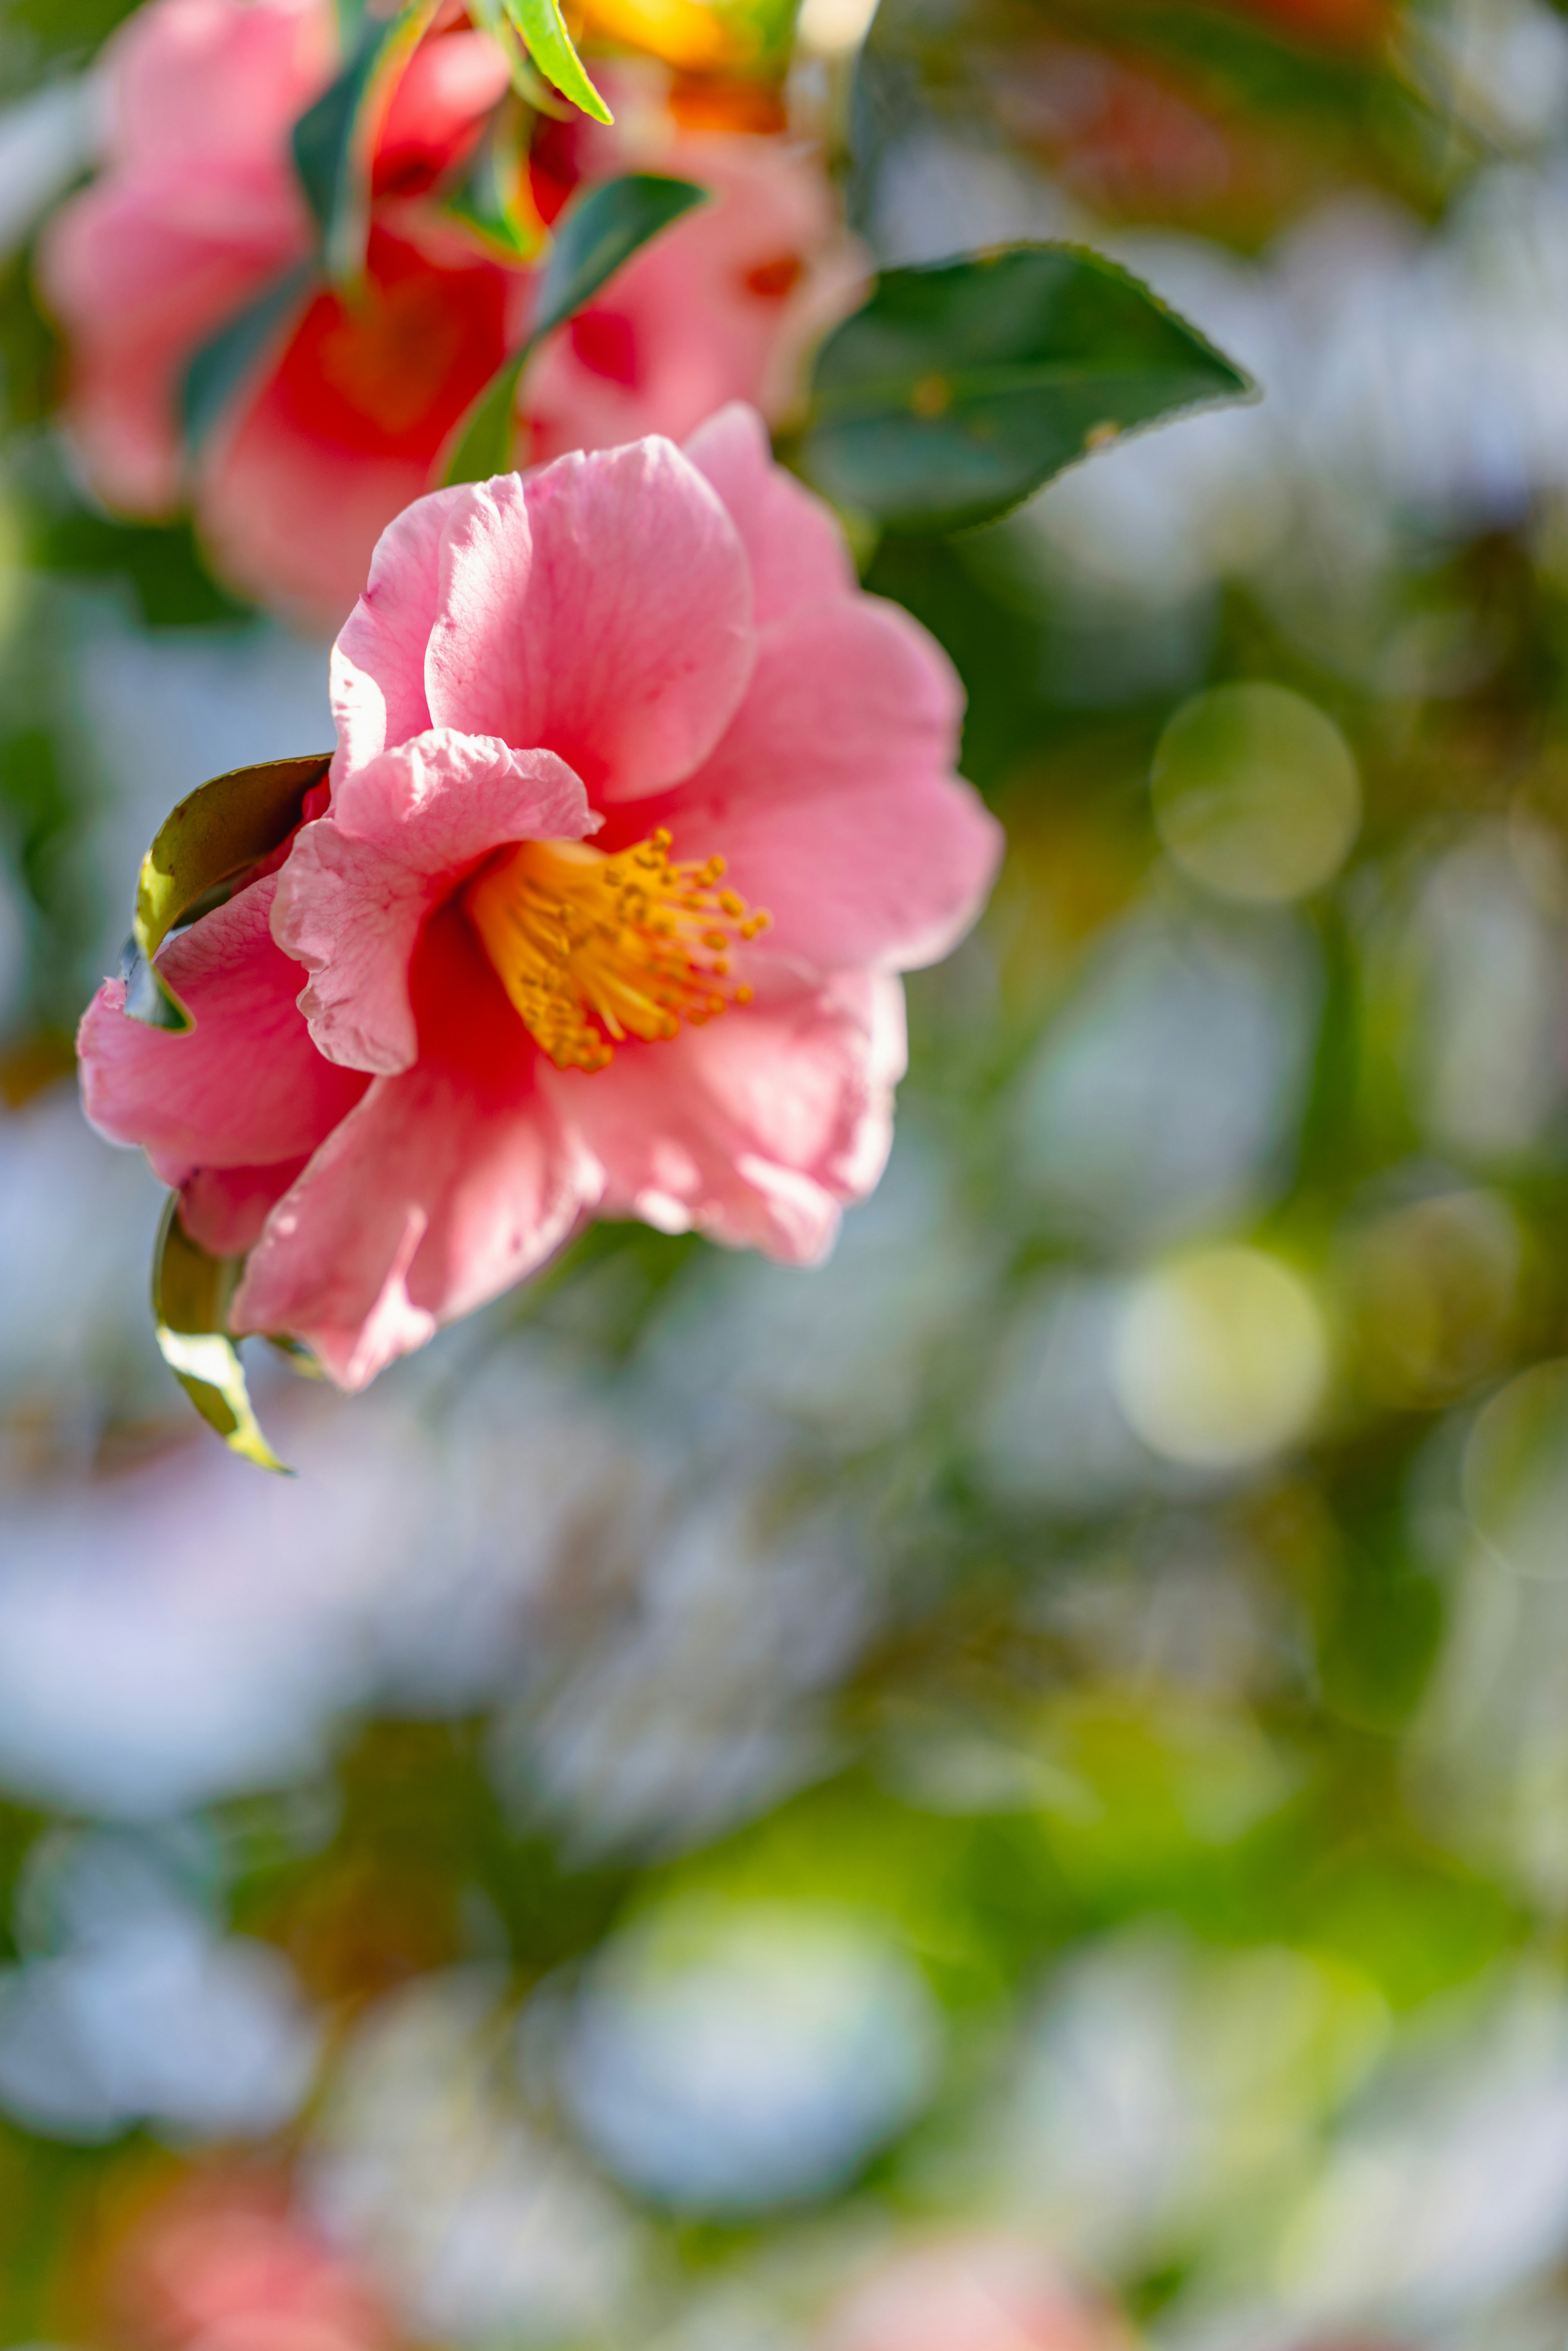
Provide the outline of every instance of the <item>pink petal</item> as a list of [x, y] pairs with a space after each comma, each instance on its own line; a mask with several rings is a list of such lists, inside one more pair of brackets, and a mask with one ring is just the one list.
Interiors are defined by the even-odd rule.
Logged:
[[57, 213], [40, 242], [39, 281], [71, 340], [68, 415], [96, 484], [106, 497], [132, 511], [157, 512], [175, 502], [182, 465], [176, 393], [184, 365], [202, 342], [310, 246], [310, 219], [289, 160], [288, 128], [332, 74], [333, 35], [329, 15], [312, 0], [264, 0], [242, 9], [228, 0], [160, 0], [133, 16], [107, 47], [106, 63], [113, 114], [106, 167], [98, 181]]
[[441, 606], [432, 629], [425, 672], [432, 720], [523, 746], [544, 745], [569, 761], [599, 803], [641, 797], [683, 778], [711, 751], [741, 699], [755, 657], [748, 567], [736, 530], [714, 488], [671, 444], [652, 439], [599, 455], [568, 456], [528, 477], [504, 476], [476, 486], [445, 517]]
[[806, 604], [856, 591], [858, 581], [841, 532], [830, 509], [773, 460], [767, 430], [757, 412], [736, 401], [707, 420], [685, 441], [686, 455], [717, 490], [738, 531], [752, 569], [755, 622], [759, 630]]
[[375, 179], [378, 193], [434, 177], [458, 159], [471, 141], [480, 120], [499, 101], [510, 84], [510, 67], [498, 44], [484, 33], [458, 28], [426, 38], [414, 52], [399, 81], [376, 141]]
[[841, 1204], [864, 1196], [880, 1176], [890, 1143], [894, 1090], [905, 1059], [902, 988], [894, 979], [854, 973], [791, 1001], [736, 1010], [664, 1044], [623, 1049], [607, 1070], [590, 1075], [545, 1070], [542, 1084], [603, 1171], [602, 1214], [637, 1216], [666, 1231], [695, 1228], [729, 1246], [754, 1246], [788, 1262], [814, 1263], [832, 1246]]
[[395, 1356], [423, 1344], [440, 1324], [472, 1311], [532, 1271], [559, 1245], [593, 1196], [592, 1172], [561, 1130], [552, 1104], [536, 1089], [537, 1052], [456, 911], [436, 915], [425, 931], [414, 977], [423, 1057], [405, 1075], [376, 1080], [358, 1108], [330, 1136], [274, 1212], [252, 1256], [230, 1317], [236, 1329], [288, 1332], [307, 1342], [341, 1387], [360, 1389]]
[[328, 83], [335, 68], [335, 37], [330, 17], [317, 0], [253, 0], [243, 7], [229, 0], [159, 0], [135, 13], [108, 48], [114, 116], [112, 150], [122, 160], [232, 170], [238, 162], [274, 157], [280, 178], [289, 170], [286, 133], [298, 115]]
[[410, 1069], [419, 1050], [410, 991], [410, 965], [423, 921], [492, 849], [507, 842], [533, 838], [579, 838], [596, 823], [577, 778], [549, 752], [514, 752], [504, 743], [437, 728], [388, 751], [339, 781], [330, 815], [300, 830], [279, 879], [272, 927], [281, 947], [313, 975], [298, 1001], [320, 1052], [350, 1068], [390, 1075]]
[[165, 944], [159, 967], [195, 1017], [195, 1029], [183, 1035], [156, 1030], [123, 1014], [123, 983], [106, 980], [84, 1017], [78, 1039], [84, 1107], [92, 1122], [113, 1141], [143, 1145], [162, 1172], [181, 1182], [192, 1167], [255, 1166], [309, 1153], [356, 1102], [365, 1087], [362, 1076], [327, 1061], [316, 1050], [296, 1003], [302, 975], [273, 942], [268, 923], [277, 880], [269, 875]]
[[[340, 628], [345, 639], [388, 517], [419, 498], [429, 472], [426, 463], [356, 452], [309, 440], [283, 411], [273, 387], [210, 442], [196, 490], [201, 537], [215, 569], [243, 592], [287, 614], [303, 631], [326, 635]], [[360, 756], [372, 757], [385, 734], [385, 712], [378, 689], [364, 686], [334, 653], [333, 695], [343, 746], [370, 744]]]
[[340, 740], [333, 777], [429, 728], [431, 722], [424, 672], [426, 649], [440, 601], [444, 536], [450, 518], [472, 497], [466, 485], [420, 496], [384, 528], [374, 547], [367, 586], [339, 635], [331, 658], [331, 695]]
[[197, 1244], [215, 1257], [242, 1257], [254, 1246], [272, 1208], [302, 1173], [308, 1155], [299, 1155], [270, 1165], [199, 1169], [182, 1188], [180, 1217], [184, 1228]]
[[157, 513], [172, 504], [178, 494], [183, 462], [177, 411], [179, 378], [193, 353], [285, 268], [304, 246], [304, 225], [287, 214], [269, 229], [187, 227], [163, 217], [149, 192], [109, 180], [69, 204], [50, 225], [40, 248], [40, 277], [47, 302], [71, 340], [68, 413], [101, 494], [128, 511]]
[[733, 887], [772, 915], [768, 952], [819, 975], [863, 965], [883, 969], [914, 969], [945, 956], [975, 918], [994, 876], [1004, 836], [970, 787], [951, 774], [961, 706], [960, 689], [946, 658], [923, 629], [891, 603], [862, 596], [803, 609], [767, 632], [750, 689], [730, 729], [707, 766], [656, 808], [684, 861], [722, 852]]

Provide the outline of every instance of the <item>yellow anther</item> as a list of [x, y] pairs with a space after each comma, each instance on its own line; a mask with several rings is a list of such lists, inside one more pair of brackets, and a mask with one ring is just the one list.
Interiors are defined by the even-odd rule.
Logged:
[[734, 945], [756, 935], [768, 921], [731, 890], [716, 896], [711, 886], [726, 869], [723, 858], [711, 856], [702, 866], [670, 862], [671, 834], [663, 829], [611, 857], [580, 841], [523, 841], [500, 853], [467, 885], [463, 903], [507, 994], [533, 1036], [558, 1068], [593, 1072], [610, 1064], [615, 1045], [635, 1037], [650, 1043], [675, 1038], [683, 1022], [697, 1025], [753, 996], [749, 987], [721, 994], [713, 984], [728, 977]]

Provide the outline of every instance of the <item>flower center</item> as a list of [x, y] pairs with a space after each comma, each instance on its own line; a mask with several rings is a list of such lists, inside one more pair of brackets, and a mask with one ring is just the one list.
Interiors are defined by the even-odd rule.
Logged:
[[558, 1068], [597, 1071], [611, 1063], [614, 1045], [632, 1036], [650, 1042], [674, 1038], [683, 1021], [696, 1025], [751, 998], [750, 987], [728, 984], [735, 946], [756, 937], [769, 919], [721, 885], [725, 861], [716, 855], [702, 865], [670, 862], [671, 835], [660, 829], [647, 840], [612, 855], [573, 841], [526, 841], [503, 852], [467, 884], [463, 903], [502, 985], [528, 1029]]

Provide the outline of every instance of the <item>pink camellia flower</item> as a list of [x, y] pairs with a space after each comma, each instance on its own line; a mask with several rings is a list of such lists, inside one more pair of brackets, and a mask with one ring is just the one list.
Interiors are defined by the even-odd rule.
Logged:
[[549, 126], [537, 144], [533, 190], [547, 218], [574, 185], [636, 168], [689, 179], [711, 191], [714, 201], [637, 256], [532, 363], [525, 390], [529, 455], [539, 461], [572, 449], [610, 447], [653, 428], [681, 440], [730, 399], [745, 399], [774, 421], [789, 412], [811, 347], [854, 303], [866, 276], [859, 246], [841, 234], [831, 188], [804, 151], [785, 138], [680, 122], [665, 100], [666, 77], [649, 63], [623, 62], [602, 78], [618, 117], [612, 131], [582, 118]]
[[823, 2335], [823, 2351], [1130, 2351], [1129, 2331], [1112, 2305], [1068, 2282], [1033, 2244], [1001, 2235], [974, 2235], [936, 2240], [899, 2251], [863, 2279], [831, 2315]]
[[144, 1145], [162, 1176], [183, 1188], [186, 1228], [214, 1253], [250, 1255], [230, 1316], [234, 1329], [296, 1335], [347, 1389], [537, 1268], [588, 1214], [632, 1217], [808, 1264], [830, 1248], [841, 1205], [864, 1196], [882, 1171], [904, 1051], [901, 971], [941, 957], [976, 915], [999, 854], [998, 828], [952, 769], [961, 695], [940, 650], [904, 611], [862, 593], [829, 514], [772, 462], [759, 418], [734, 405], [678, 449], [660, 437], [425, 496], [387, 530], [332, 662], [340, 738], [328, 810], [301, 824], [281, 864], [172, 940], [161, 961], [198, 1025], [175, 1037], [127, 1019], [119, 980], [99, 989], [79, 1038], [87, 1110], [107, 1135]]
[[292, 2208], [281, 2183], [264, 2177], [198, 2175], [140, 2220], [116, 2263], [118, 2297], [133, 2336], [166, 2351], [393, 2351], [393, 2330], [365, 2281]]
[[[507, 261], [445, 202], [508, 85], [500, 48], [448, 0], [398, 82], [375, 139], [366, 283], [352, 295], [305, 285], [255, 373], [192, 464], [182, 449], [181, 385], [196, 352], [314, 253], [315, 231], [292, 162], [290, 131], [340, 69], [334, 0], [154, 0], [133, 16], [107, 50], [112, 121], [103, 171], [51, 223], [40, 247], [41, 285], [69, 344], [68, 415], [92, 484], [110, 506], [134, 515], [169, 515], [188, 497], [216, 568], [245, 591], [308, 623], [335, 628], [353, 605], [382, 528], [423, 491], [449, 432], [528, 328], [538, 272]], [[791, 391], [806, 340], [846, 307], [859, 276], [821, 167], [777, 136], [681, 138], [644, 91], [624, 132], [599, 133], [535, 180], [548, 214], [579, 184], [651, 166], [712, 184], [715, 203], [673, 227], [542, 363], [539, 456], [662, 430], [681, 437], [726, 400], [745, 397], [774, 414]]]

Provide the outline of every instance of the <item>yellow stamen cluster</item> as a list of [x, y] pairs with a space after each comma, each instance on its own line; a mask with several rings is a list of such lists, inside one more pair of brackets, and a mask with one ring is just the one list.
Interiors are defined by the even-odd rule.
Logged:
[[609, 855], [581, 842], [551, 841], [520, 842], [501, 853], [467, 885], [464, 903], [491, 963], [524, 1023], [558, 1068], [595, 1071], [610, 1064], [615, 1045], [632, 1036], [652, 1042], [674, 1038], [684, 1022], [696, 1025], [751, 998], [749, 987], [729, 984], [733, 950], [756, 936], [769, 920], [722, 884], [726, 861], [716, 855], [701, 864], [671, 862], [672, 836], [662, 829], [629, 849]]

